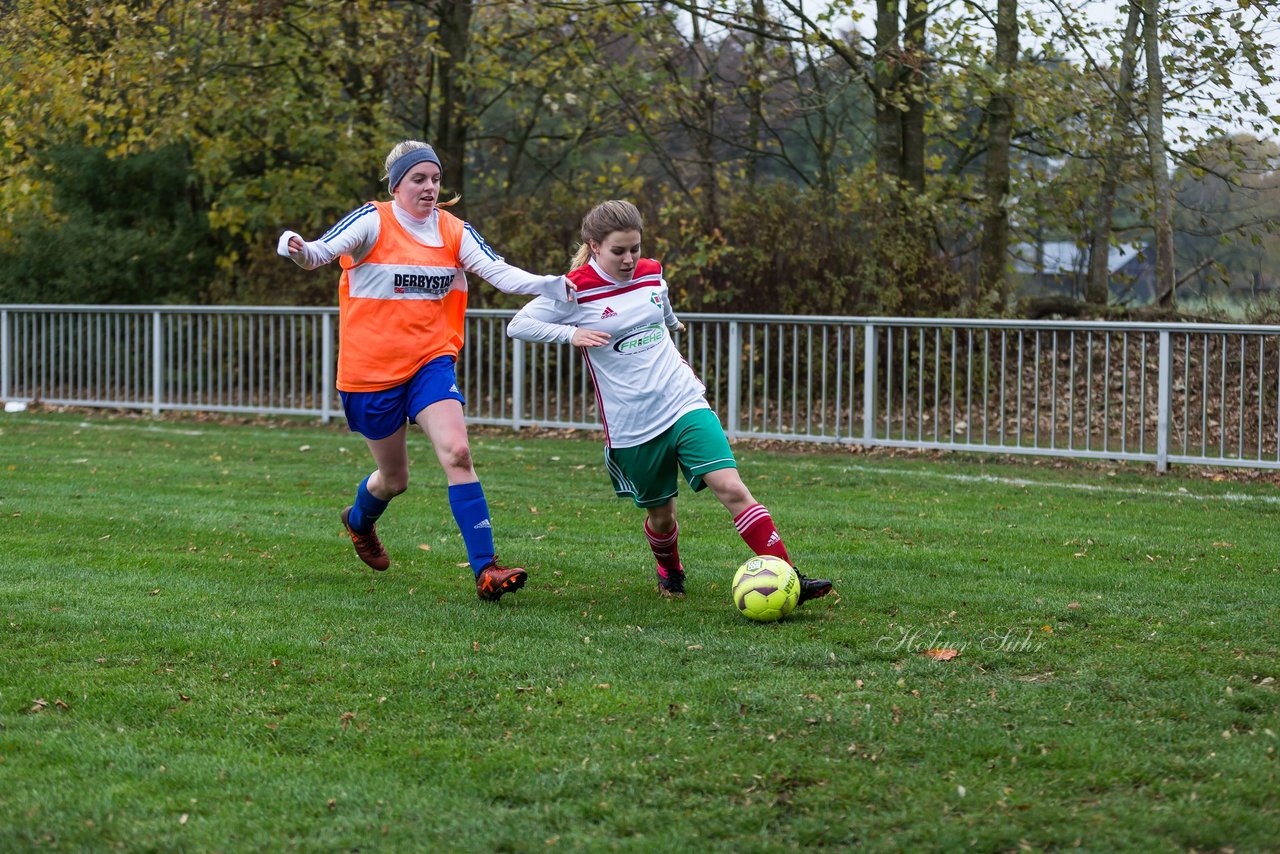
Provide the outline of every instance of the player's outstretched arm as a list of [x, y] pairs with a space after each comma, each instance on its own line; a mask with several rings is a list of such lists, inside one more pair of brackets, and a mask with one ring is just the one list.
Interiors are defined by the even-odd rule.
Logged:
[[312, 270], [330, 263], [344, 254], [357, 259], [364, 257], [377, 241], [380, 228], [380, 219], [373, 204], [369, 203], [349, 213], [327, 231], [317, 241], [307, 241], [296, 232], [287, 230], [280, 235], [277, 245], [277, 254], [290, 258], [303, 269]]
[[564, 275], [544, 275], [534, 274], [509, 264], [489, 246], [469, 222], [464, 228], [459, 254], [464, 269], [479, 276], [500, 290], [507, 293], [533, 295], [562, 302], [570, 300], [573, 287]]

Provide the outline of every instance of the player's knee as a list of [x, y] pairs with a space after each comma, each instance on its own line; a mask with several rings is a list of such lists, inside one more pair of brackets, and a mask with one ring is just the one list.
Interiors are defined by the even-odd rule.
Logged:
[[473, 467], [473, 460], [468, 443], [464, 443], [444, 449], [441, 456], [445, 468], [470, 471]]
[[714, 488], [715, 493], [720, 501], [727, 506], [741, 505], [752, 501], [751, 493], [744, 483], [739, 479], [735, 479], [717, 484]]
[[676, 527], [676, 519], [673, 513], [653, 513], [651, 512], [648, 517], [648, 525], [651, 532], [657, 535], [662, 536], [670, 533]]
[[382, 489], [389, 494], [388, 498], [397, 496], [405, 492], [408, 487], [408, 471], [393, 473], [380, 472]]

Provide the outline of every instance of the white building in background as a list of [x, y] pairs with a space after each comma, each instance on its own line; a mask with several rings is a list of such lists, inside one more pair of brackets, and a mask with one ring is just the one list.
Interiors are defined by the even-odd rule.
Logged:
[[[1022, 296], [1057, 295], [1083, 299], [1088, 280], [1089, 248], [1073, 241], [1046, 241], [1046, 242], [1014, 244], [1010, 250], [1014, 257], [1013, 273], [1017, 291]], [[1147, 259], [1146, 244], [1124, 244], [1110, 247], [1108, 262], [1112, 303], [1145, 304], [1153, 299], [1152, 278]]]

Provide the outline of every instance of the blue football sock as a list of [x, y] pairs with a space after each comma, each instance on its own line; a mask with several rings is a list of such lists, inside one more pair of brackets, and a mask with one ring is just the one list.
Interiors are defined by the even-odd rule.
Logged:
[[489, 512], [481, 483], [477, 482], [450, 485], [448, 490], [450, 506], [465, 543], [469, 561], [475, 575], [479, 575], [480, 571], [494, 559], [495, 551]]
[[353, 530], [362, 534], [369, 533], [376, 521], [387, 508], [389, 501], [378, 499], [367, 489], [368, 476], [360, 484], [358, 488], [355, 502], [348, 516], [348, 523]]

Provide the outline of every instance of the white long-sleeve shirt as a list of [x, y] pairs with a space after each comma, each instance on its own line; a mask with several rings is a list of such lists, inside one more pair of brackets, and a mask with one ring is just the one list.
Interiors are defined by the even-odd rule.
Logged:
[[[289, 252], [288, 241], [292, 236], [302, 237], [295, 232], [286, 230], [279, 238], [277, 252], [307, 270], [317, 269], [346, 254], [358, 263], [376, 244], [380, 230], [380, 218], [372, 203], [366, 203], [345, 216], [316, 241], [304, 241], [302, 252], [295, 256]], [[491, 248], [470, 223], [465, 223], [458, 259], [465, 270], [479, 276], [500, 290], [509, 293], [539, 295], [554, 301], [563, 301], [568, 298], [565, 277], [533, 274], [509, 264]], [[392, 209], [397, 221], [412, 237], [428, 246], [443, 246], [438, 223], [438, 210], [434, 209], [425, 220], [416, 219], [393, 202]]]
[[594, 261], [568, 274], [578, 289], [572, 302], [556, 302], [539, 297], [529, 303], [507, 324], [508, 335], [524, 341], [570, 343], [576, 327], [604, 331], [612, 337], [605, 346], [580, 349], [592, 378], [607, 445], [612, 448], [635, 447], [657, 436], [687, 412], [710, 407], [705, 396], [705, 387], [680, 354], [669, 332], [680, 323], [670, 305], [668, 290], [659, 262], [642, 258], [631, 280], [622, 281], [611, 278]]

